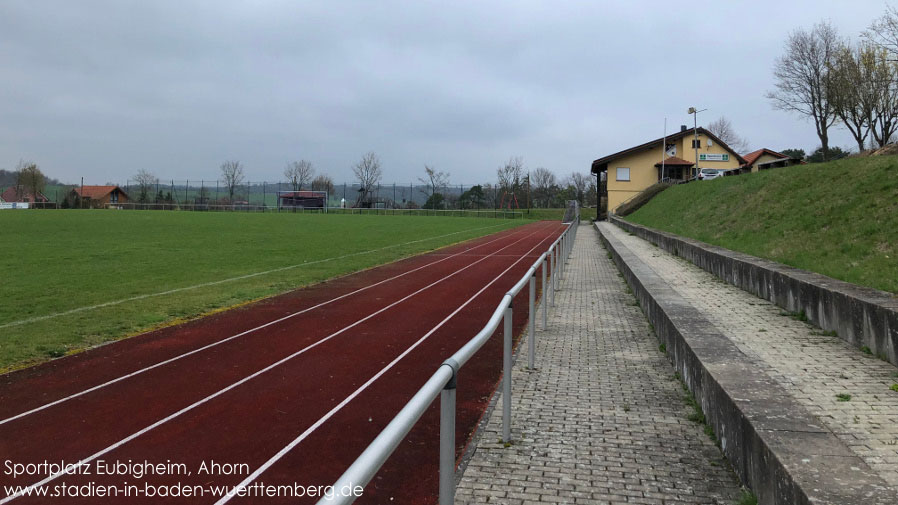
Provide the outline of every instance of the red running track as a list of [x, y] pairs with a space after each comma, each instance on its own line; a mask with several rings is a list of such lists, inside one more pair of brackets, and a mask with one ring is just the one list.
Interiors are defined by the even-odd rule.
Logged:
[[[225, 503], [213, 494], [246, 483], [253, 496], [232, 498], [227, 503], [314, 503], [318, 499], [264, 496], [268, 486], [326, 486], [334, 481], [444, 361], [485, 325], [501, 297], [564, 229], [556, 222], [535, 223], [323, 283], [238, 309], [98, 348], [0, 378], [0, 503]], [[357, 503], [436, 503], [439, 408], [436, 401], [369, 485]], [[457, 454], [464, 450], [501, 377], [501, 336], [495, 335], [458, 374]], [[157, 475], [100, 475], [96, 471], [115, 463], [173, 463]], [[117, 491], [118, 497], [64, 497], [10, 496], [4, 486], [21, 486], [40, 493]], [[515, 328], [518, 333], [527, 321], [526, 288], [515, 301]], [[79, 472], [66, 474], [40, 464], [86, 462]], [[142, 495], [147, 489], [177, 490], [203, 496], [162, 497]], [[38, 473], [14, 476], [9, 471], [28, 464]], [[215, 462], [233, 465], [233, 474], [225, 467], [201, 471]]]

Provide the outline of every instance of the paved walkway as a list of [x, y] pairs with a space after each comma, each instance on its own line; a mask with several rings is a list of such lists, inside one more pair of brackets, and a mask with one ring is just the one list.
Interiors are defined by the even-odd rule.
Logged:
[[724, 282], [686, 261], [661, 250], [650, 243], [608, 223], [601, 223], [602, 231], [611, 233], [697, 309], [744, 353], [762, 364], [768, 374], [789, 392], [890, 485], [898, 485], [898, 392], [890, 389], [898, 380], [898, 367], [855, 349], [836, 336], [792, 317], [777, 306]]
[[580, 228], [568, 269], [556, 297], [556, 308], [550, 310], [548, 331], [537, 331], [536, 371], [527, 371], [527, 347], [525, 341], [513, 372], [512, 427], [513, 444], [507, 448], [499, 442], [501, 435], [501, 400], [493, 411], [459, 485], [456, 503], [536, 504], [551, 503], [602, 504], [733, 504], [739, 498], [739, 483], [720, 452], [703, 431], [703, 427], [687, 419], [692, 410], [684, 404], [684, 392], [671, 365], [661, 353], [647, 321], [600, 242], [594, 230], [585, 225]]

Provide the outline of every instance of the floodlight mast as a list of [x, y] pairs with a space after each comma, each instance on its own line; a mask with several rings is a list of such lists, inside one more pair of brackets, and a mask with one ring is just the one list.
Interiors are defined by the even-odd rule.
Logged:
[[689, 114], [693, 114], [694, 118], [694, 146], [693, 146], [695, 153], [695, 163], [693, 172], [693, 178], [696, 177], [699, 169], [698, 165], [699, 157], [698, 151], [699, 147], [697, 132], [697, 113], [706, 111], [709, 109], [704, 109], [698, 110], [694, 107], [690, 107], [687, 112]]

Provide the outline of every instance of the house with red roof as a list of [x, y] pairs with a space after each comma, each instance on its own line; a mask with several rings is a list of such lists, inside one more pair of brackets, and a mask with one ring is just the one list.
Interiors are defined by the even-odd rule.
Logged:
[[745, 163], [739, 167], [743, 173], [759, 171], [777, 167], [790, 166], [800, 164], [804, 164], [802, 160], [797, 158], [793, 158], [787, 155], [764, 148], [752, 152], [743, 156]]
[[10, 186], [0, 194], [0, 202], [12, 203], [13, 202], [18, 203], [22, 202], [27, 203], [45, 203], [50, 201], [46, 196], [39, 192], [36, 196], [23, 187], [21, 186]]
[[684, 125], [679, 131], [602, 157], [592, 162], [591, 173], [598, 178], [597, 190], [599, 199], [607, 197], [607, 210], [611, 212], [660, 180], [673, 182], [694, 180], [700, 169], [709, 168], [728, 170], [738, 170], [746, 161], [723, 141], [704, 127], [688, 128]]
[[120, 204], [129, 202], [129, 196], [118, 185], [88, 186], [86, 185], [73, 188], [71, 196], [77, 201], [82, 202], [81, 207], [100, 208], [104, 208], [110, 204]]

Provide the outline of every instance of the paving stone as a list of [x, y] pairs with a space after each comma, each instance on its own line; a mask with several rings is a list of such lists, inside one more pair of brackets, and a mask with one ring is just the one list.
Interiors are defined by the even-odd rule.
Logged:
[[[887, 483], [892, 486], [898, 485], [898, 393], [889, 388], [898, 381], [898, 369], [890, 363], [860, 352], [841, 339], [793, 317], [775, 305], [727, 283], [684, 260], [668, 253], [646, 241], [610, 224], [602, 223], [602, 231], [611, 233], [651, 268], [746, 355], [764, 365], [769, 376], [786, 390], [827, 428], [831, 431]], [[838, 401], [841, 394], [851, 395], [850, 401]]]
[[[658, 349], [658, 344], [646, 319], [591, 228], [583, 226], [579, 230], [568, 266], [556, 297], [556, 307], [549, 310], [549, 329], [537, 331], [536, 370], [527, 370], [527, 345], [524, 341], [513, 371], [512, 412], [512, 446], [495, 443], [501, 436], [502, 397], [491, 414], [457, 489], [456, 504], [503, 503], [521, 505], [529, 503], [624, 504], [700, 504], [735, 503], [741, 486], [718, 449], [703, 432], [703, 427], [688, 420], [680, 384], [674, 378], [674, 369]], [[502, 492], [482, 484], [503, 481]]]

